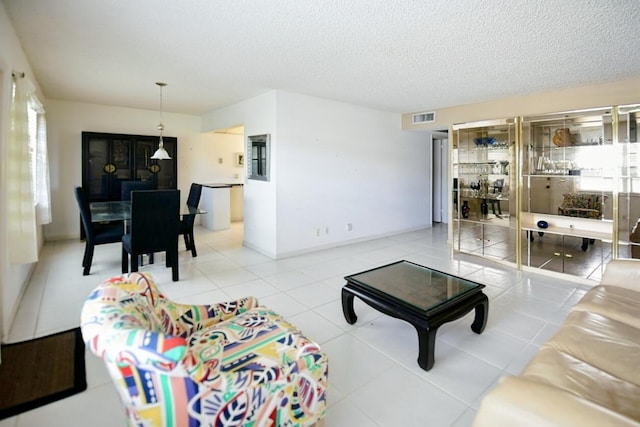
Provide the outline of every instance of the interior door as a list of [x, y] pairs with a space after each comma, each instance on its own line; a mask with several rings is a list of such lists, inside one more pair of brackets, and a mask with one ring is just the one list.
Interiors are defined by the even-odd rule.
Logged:
[[448, 223], [450, 201], [448, 187], [448, 132], [432, 132], [431, 136], [432, 142], [432, 159], [433, 163], [432, 168], [432, 220], [435, 224], [439, 222]]

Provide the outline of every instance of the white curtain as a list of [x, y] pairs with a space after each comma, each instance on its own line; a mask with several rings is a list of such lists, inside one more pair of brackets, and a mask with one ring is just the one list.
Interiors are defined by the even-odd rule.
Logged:
[[27, 94], [28, 84], [22, 77], [14, 77], [14, 90], [10, 113], [10, 124], [7, 154], [7, 210], [8, 214], [7, 221], [9, 244], [8, 250], [10, 262], [15, 264], [36, 262], [38, 258], [35, 203], [32, 191], [32, 180], [28, 125], [28, 99]]

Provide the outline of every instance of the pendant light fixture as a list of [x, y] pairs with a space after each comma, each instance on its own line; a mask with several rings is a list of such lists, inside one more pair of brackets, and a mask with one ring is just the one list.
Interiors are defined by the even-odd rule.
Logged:
[[150, 158], [160, 160], [170, 160], [171, 158], [168, 153], [165, 149], [163, 143], [163, 134], [164, 126], [162, 122], [163, 107], [162, 100], [162, 89], [168, 84], [163, 82], [156, 82], [155, 84], [160, 87], [160, 122], [157, 128], [160, 132], [158, 149], [156, 151]]

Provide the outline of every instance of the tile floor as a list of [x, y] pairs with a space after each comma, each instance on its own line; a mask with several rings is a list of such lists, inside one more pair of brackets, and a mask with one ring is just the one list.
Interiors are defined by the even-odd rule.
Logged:
[[[259, 298], [260, 302], [282, 314], [320, 344], [329, 356], [330, 366], [326, 427], [470, 426], [483, 395], [504, 375], [518, 373], [539, 348], [556, 330], [572, 306], [590, 286], [583, 284], [487, 264], [478, 259], [451, 260], [445, 224], [430, 228], [275, 261], [242, 246], [242, 223], [237, 223], [229, 230], [215, 232], [199, 227], [195, 230], [199, 257], [193, 259], [181, 242], [180, 282], [171, 282], [171, 269], [164, 268], [163, 258], [141, 268], [151, 272], [167, 296], [178, 301], [196, 303], [221, 301], [251, 294]], [[356, 298], [355, 310], [359, 317], [356, 325], [348, 325], [342, 316], [340, 296], [344, 276], [402, 259], [429, 266], [483, 283], [490, 301], [489, 320], [483, 335], [476, 335], [470, 329], [473, 314], [440, 327], [436, 343], [435, 366], [427, 373], [417, 366], [417, 336], [412, 326], [374, 311]], [[10, 341], [18, 341], [79, 326], [79, 314], [84, 299], [99, 281], [120, 273], [120, 244], [96, 246], [91, 276], [82, 276], [81, 260], [84, 244], [74, 240], [47, 243], [26, 292], [10, 334]], [[86, 358], [88, 389], [79, 394], [0, 422], [0, 427], [53, 426], [120, 426], [126, 424], [116, 393], [100, 360], [88, 352]]]

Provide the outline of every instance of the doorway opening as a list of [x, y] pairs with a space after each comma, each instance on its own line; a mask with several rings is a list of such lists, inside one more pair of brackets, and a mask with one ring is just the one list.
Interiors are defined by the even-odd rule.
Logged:
[[246, 151], [243, 125], [237, 125], [227, 128], [219, 129], [211, 132], [212, 138], [212, 143], [206, 145], [206, 151], [198, 158], [203, 160], [201, 165], [203, 169], [199, 174], [207, 177], [203, 182], [203, 188], [200, 205], [207, 213], [200, 216], [202, 226], [213, 231], [225, 230], [230, 229], [232, 222], [235, 230], [240, 229], [236, 226], [244, 224], [244, 188], [246, 173]]
[[450, 199], [449, 190], [448, 145], [448, 130], [431, 132], [432, 160], [432, 223], [449, 223], [449, 215]]

